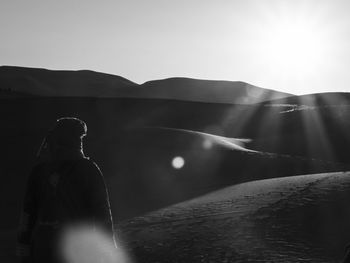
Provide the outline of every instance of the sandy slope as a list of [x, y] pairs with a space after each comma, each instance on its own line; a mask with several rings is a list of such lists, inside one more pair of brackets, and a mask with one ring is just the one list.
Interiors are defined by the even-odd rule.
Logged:
[[350, 240], [350, 206], [348, 202], [350, 194], [350, 173], [329, 173], [281, 178], [258, 181], [232, 186], [195, 199], [172, 206], [119, 224], [120, 236], [126, 246], [135, 257], [136, 262], [316, 262], [338, 262], [342, 257], [344, 245]]
[[203, 144], [202, 145], [204, 149], [209, 149], [213, 147], [214, 146], [219, 145], [227, 149], [245, 152], [258, 153], [258, 151], [251, 150], [245, 147], [246, 143], [251, 141], [250, 139], [240, 138], [232, 138], [221, 136], [216, 135], [204, 132], [192, 131], [193, 130], [162, 127], [147, 127], [147, 129], [152, 129], [156, 130], [158, 129], [166, 131], [173, 131], [185, 134], [193, 135], [197, 136], [203, 140]]

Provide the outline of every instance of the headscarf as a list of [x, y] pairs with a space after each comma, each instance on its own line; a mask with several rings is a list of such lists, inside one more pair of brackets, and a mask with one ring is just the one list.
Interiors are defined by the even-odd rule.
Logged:
[[56, 150], [55, 157], [59, 159], [69, 159], [74, 158], [84, 157], [83, 150], [82, 141], [83, 137], [87, 135], [87, 127], [85, 122], [77, 118], [71, 117], [64, 117], [58, 119], [52, 129], [49, 130], [48, 135], [44, 139], [42, 144], [38, 152], [38, 156], [39, 158], [43, 148], [46, 148], [50, 145], [55, 145]]

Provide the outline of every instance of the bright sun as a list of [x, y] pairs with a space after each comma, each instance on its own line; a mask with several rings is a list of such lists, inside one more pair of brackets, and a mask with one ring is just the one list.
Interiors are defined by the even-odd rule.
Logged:
[[309, 78], [312, 78], [316, 74], [320, 75], [327, 65], [327, 58], [329, 58], [329, 49], [331, 46], [331, 40], [325, 28], [316, 20], [313, 20], [309, 17], [290, 17], [286, 16], [273, 19], [264, 25], [260, 25], [260, 32], [257, 40], [258, 50], [258, 55], [263, 62], [266, 70], [277, 80], [290, 81], [290, 80], [302, 82]]

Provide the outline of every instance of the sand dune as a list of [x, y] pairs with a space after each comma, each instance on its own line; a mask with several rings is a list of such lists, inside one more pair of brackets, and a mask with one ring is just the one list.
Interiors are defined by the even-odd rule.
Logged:
[[[192, 199], [185, 206], [173, 207], [169, 210], [161, 210], [163, 219], [169, 220], [165, 229], [160, 226], [149, 230], [147, 224], [157, 221], [152, 217], [143, 217], [126, 226], [126, 232], [137, 257], [147, 262], [165, 253], [176, 259], [169, 251], [168, 244], [182, 249], [173, 251], [186, 257], [192, 262], [199, 262], [198, 255], [216, 262], [213, 258], [234, 259], [242, 262], [254, 254], [266, 259], [266, 251], [276, 261], [288, 258], [297, 263], [296, 257], [304, 258], [302, 244], [313, 251], [309, 259], [304, 260], [324, 262], [327, 257], [333, 259], [341, 254], [337, 249], [343, 245], [345, 238], [340, 238], [340, 232], [346, 233], [346, 223], [337, 221], [337, 218], [349, 218], [346, 213], [336, 218], [338, 211], [345, 211], [343, 207], [337, 208], [339, 198], [321, 191], [319, 195], [312, 196], [305, 190], [324, 182], [329, 185], [330, 180], [318, 181], [313, 176], [306, 176], [294, 182], [292, 178], [272, 181], [263, 181], [237, 186], [232, 185], [254, 180], [314, 173], [347, 170], [349, 166], [338, 161], [347, 161], [349, 140], [349, 107], [345, 105], [307, 108], [284, 112], [290, 106], [237, 105], [189, 102], [159, 99], [83, 98], [33, 98], [1, 99], [0, 110], [3, 125], [0, 131], [3, 148], [1, 172], [4, 182], [0, 198], [10, 201], [2, 204], [2, 208], [8, 214], [0, 219], [2, 227], [7, 229], [0, 237], [5, 250], [10, 252], [15, 230], [26, 177], [35, 160], [35, 152], [43, 137], [56, 118], [64, 116], [76, 116], [85, 120], [90, 127], [86, 141], [86, 153], [100, 165], [105, 175], [109, 189], [114, 216], [117, 221], [129, 219], [160, 208]], [[327, 235], [333, 236], [332, 226], [342, 227], [345, 231], [336, 230], [335, 248], [329, 252], [331, 256], [316, 252], [318, 248], [325, 246], [303, 236], [303, 232], [315, 237], [323, 229], [329, 231], [323, 236], [318, 236], [318, 240], [325, 240]], [[182, 169], [173, 169], [172, 159], [179, 155], [186, 161]], [[294, 223], [301, 221], [309, 227], [316, 226], [312, 232], [295, 228]], [[316, 225], [319, 219], [312, 220], [309, 210], [314, 216], [322, 210], [326, 213], [318, 218], [323, 218], [328, 222]], [[314, 157], [314, 153], [324, 156], [335, 152], [334, 158], [321, 160]], [[284, 237], [273, 231], [274, 225], [280, 234], [290, 227], [291, 235]], [[146, 223], [143, 238], [140, 228], [131, 224]], [[332, 147], [324, 148], [321, 139], [326, 138]], [[334, 211], [323, 200], [333, 199]], [[217, 190], [216, 194], [198, 199], [193, 199]], [[196, 220], [189, 223], [187, 215], [195, 215]], [[334, 183], [336, 188], [344, 182], [340, 179]], [[207, 249], [212, 242], [217, 252]], [[308, 242], [294, 240], [293, 234]], [[216, 219], [208, 223], [207, 218], [211, 215]], [[237, 243], [239, 239], [243, 239], [244, 248]], [[162, 245], [155, 244], [149, 240], [159, 241]], [[258, 248], [252, 252], [248, 245]], [[320, 130], [317, 124], [322, 123], [324, 128]], [[258, 257], [251, 257], [253, 261], [258, 262]], [[282, 189], [273, 191], [279, 184]], [[304, 207], [299, 207], [299, 197]], [[268, 207], [277, 202], [281, 205]], [[178, 262], [189, 262], [179, 258]], [[235, 214], [244, 216], [236, 219]], [[314, 206], [307, 206], [309, 200]], [[289, 239], [292, 247], [287, 247]], [[282, 251], [279, 255], [275, 247]], [[175, 237], [168, 237], [167, 232]], [[289, 210], [293, 213], [282, 212]]]
[[[9, 227], [14, 227], [18, 216], [18, 206], [23, 195], [23, 190], [27, 175], [35, 161], [35, 154], [42, 139], [55, 119], [62, 116], [77, 116], [85, 120], [90, 127], [86, 141], [86, 154], [99, 163], [109, 183], [117, 218], [127, 218], [194, 197], [225, 186], [252, 180], [309, 173], [336, 171], [346, 169], [346, 165], [330, 161], [311, 160], [307, 154], [301, 157], [293, 151], [287, 151], [283, 154], [266, 154], [266, 152], [277, 152], [283, 147], [289, 150], [288, 146], [307, 150], [307, 139], [300, 129], [301, 116], [294, 113], [280, 114], [279, 109], [252, 105], [232, 105], [156, 100], [128, 99], [53, 98], [25, 98], [27, 99], [1, 100], [0, 109], [3, 127], [0, 131], [4, 151], [1, 171], [6, 179], [6, 189], [0, 193], [0, 197], [5, 200], [9, 194], [14, 195], [13, 206], [3, 205], [10, 215], [2, 219], [2, 224]], [[334, 126], [335, 131], [340, 127], [339, 134], [332, 139], [339, 142], [333, 150], [338, 153], [346, 150], [347, 126]], [[177, 156], [181, 156], [186, 160], [183, 169], [177, 170], [171, 166], [172, 159]], [[143, 126], [172, 127], [176, 129], [141, 129]], [[314, 136], [311, 141], [318, 147], [316, 127], [312, 125]], [[251, 143], [236, 138], [252, 138]], [[295, 130], [297, 135], [292, 140], [288, 140]], [[345, 123], [345, 117], [340, 117], [338, 122]], [[330, 121], [326, 121], [329, 127], [335, 125]], [[276, 119], [281, 122], [275, 125]]]
[[144, 262], [148, 260], [164, 262], [228, 262], [339, 262], [343, 255], [345, 244], [350, 241], [350, 209], [348, 203], [348, 199], [350, 195], [350, 173], [331, 173], [329, 174], [317, 174], [257, 181], [236, 185], [181, 203], [124, 222], [119, 225], [120, 233], [126, 247], [130, 248], [137, 257], [137, 262]]
[[257, 135], [254, 139], [251, 145], [252, 149], [260, 151], [265, 151], [283, 154], [288, 154], [296, 156], [306, 156], [309, 158], [313, 158], [332, 161], [348, 162], [348, 151], [350, 147], [350, 139], [348, 131], [350, 126], [350, 105], [339, 105], [313, 106], [303, 106], [280, 113], [278, 118], [279, 122], [276, 129], [270, 129], [270, 133]]
[[164, 130], [177, 131], [181, 133], [188, 134], [196, 135], [201, 138], [203, 138], [203, 148], [208, 149], [216, 145], [219, 145], [225, 148], [232, 150], [242, 151], [245, 152], [258, 153], [258, 151], [251, 150], [245, 147], [245, 144], [251, 142], [251, 139], [243, 138], [230, 138], [222, 136], [220, 136], [208, 133], [190, 130], [185, 129], [181, 129], [162, 127], [148, 127], [146, 128], [153, 129], [159, 129]]

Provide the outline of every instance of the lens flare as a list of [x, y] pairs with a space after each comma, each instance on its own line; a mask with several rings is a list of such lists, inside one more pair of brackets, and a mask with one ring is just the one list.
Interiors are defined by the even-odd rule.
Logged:
[[206, 139], [203, 141], [202, 147], [203, 145], [203, 148], [208, 150], [212, 148], [213, 147], [213, 143], [212, 140]]
[[62, 256], [65, 263], [131, 263], [121, 248], [116, 246], [115, 242], [112, 238], [102, 231], [90, 226], [81, 225], [79, 226], [69, 227], [64, 232], [60, 244]]
[[172, 164], [173, 168], [178, 169], [184, 168], [182, 167], [185, 165], [185, 161], [184, 158], [183, 158], [179, 156], [178, 156], [174, 158], [173, 157]]

